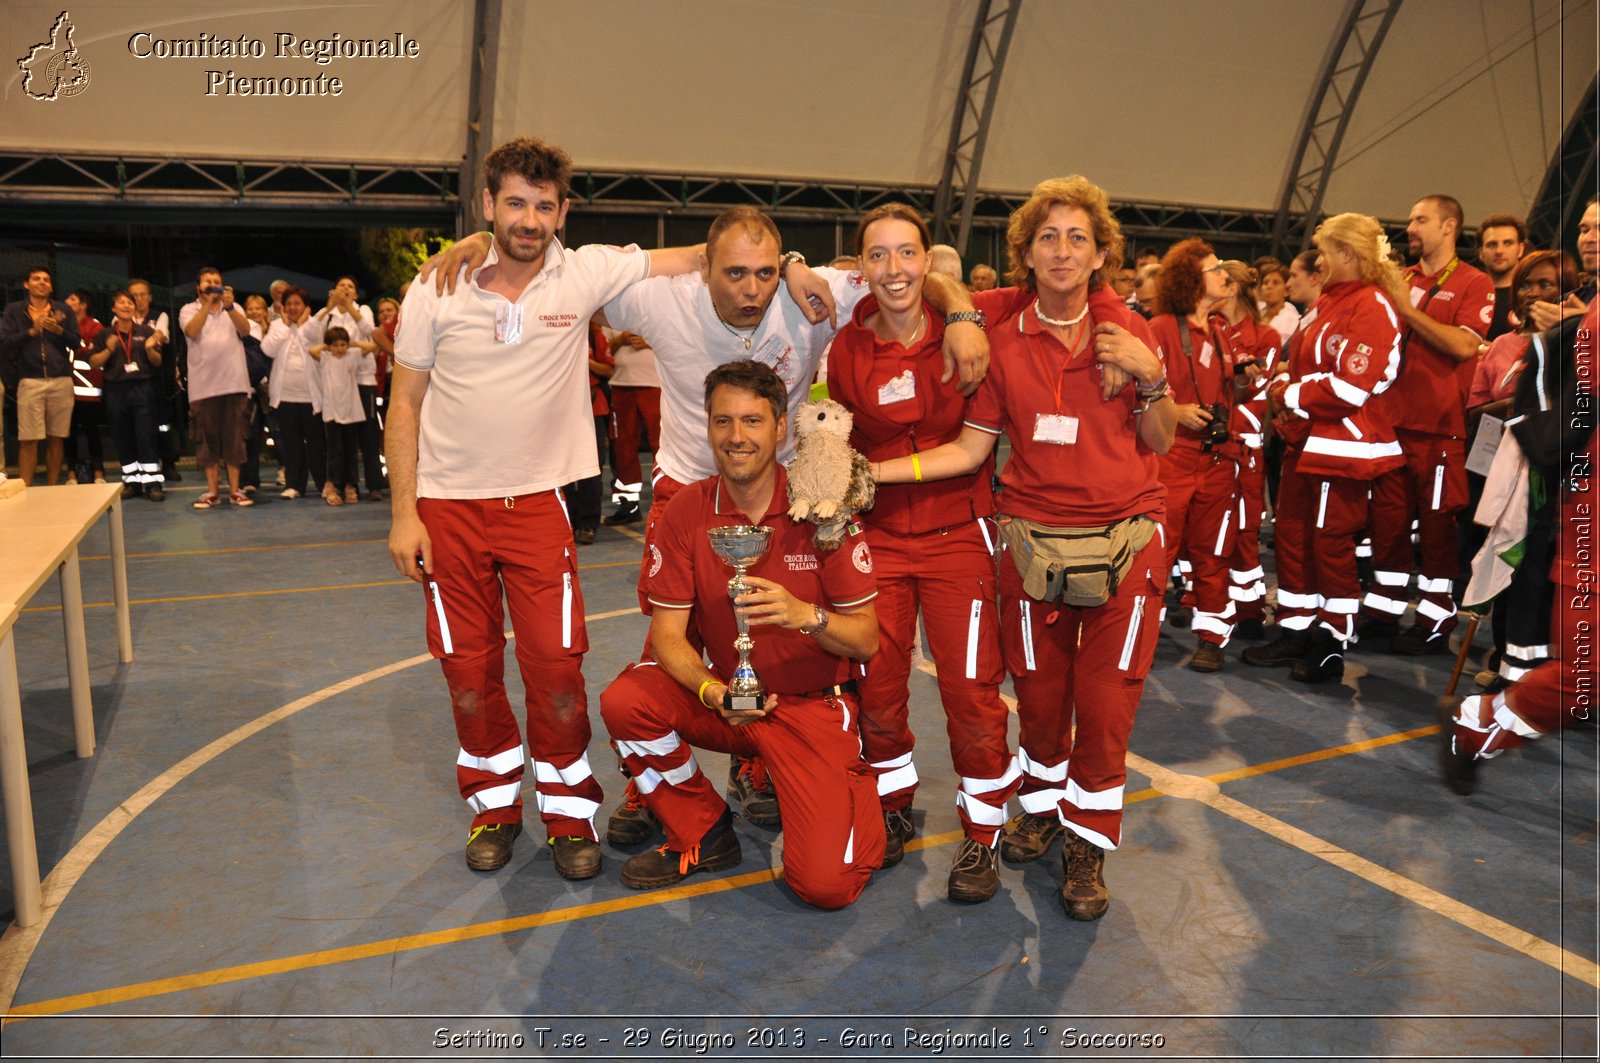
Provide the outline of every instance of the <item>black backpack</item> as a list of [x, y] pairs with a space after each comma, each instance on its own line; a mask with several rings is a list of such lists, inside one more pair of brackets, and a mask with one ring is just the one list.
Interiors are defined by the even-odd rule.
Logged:
[[1505, 425], [1513, 432], [1532, 468], [1553, 484], [1565, 478], [1571, 454], [1583, 452], [1596, 425], [1594, 379], [1580, 381], [1574, 364], [1573, 347], [1585, 316], [1573, 314], [1545, 332], [1532, 336], [1513, 399], [1512, 414]]

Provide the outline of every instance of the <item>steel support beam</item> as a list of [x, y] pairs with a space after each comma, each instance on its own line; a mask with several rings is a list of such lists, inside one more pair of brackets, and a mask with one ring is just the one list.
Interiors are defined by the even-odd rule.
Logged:
[[459, 186], [462, 190], [457, 225], [457, 237], [486, 229], [482, 206], [482, 160], [492, 148], [495, 85], [502, 17], [502, 0], [475, 0], [471, 61], [471, 80], [468, 104], [466, 150], [461, 164]]
[[1348, 124], [1378, 51], [1401, 5], [1401, 0], [1349, 0], [1311, 93], [1284, 184], [1273, 229], [1274, 251], [1283, 261], [1309, 246], [1312, 233], [1321, 219], [1323, 200]]
[[980, 0], [953, 112], [949, 142], [934, 203], [935, 236], [938, 241], [951, 244], [964, 254], [974, 215], [980, 173], [994, 107], [1007, 53], [1023, 0]]
[[1590, 81], [1587, 91], [1570, 120], [1545, 175], [1527, 220], [1530, 247], [1570, 249], [1575, 246], [1577, 226], [1588, 200], [1596, 194], [1597, 127], [1600, 123], [1600, 110], [1596, 109], [1598, 76]]

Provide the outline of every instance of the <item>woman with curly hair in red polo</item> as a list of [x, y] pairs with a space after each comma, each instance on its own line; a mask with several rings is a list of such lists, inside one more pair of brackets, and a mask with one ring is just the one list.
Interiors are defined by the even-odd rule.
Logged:
[[1018, 697], [1018, 800], [1025, 812], [1005, 825], [999, 851], [1012, 863], [1036, 860], [1063, 837], [1063, 878], [1058, 899], [1069, 919], [1092, 920], [1105, 915], [1111, 898], [1102, 873], [1106, 852], [1120, 846], [1128, 738], [1153, 656], [1165, 556], [1161, 540], [1163, 497], [1155, 456], [1170, 447], [1174, 421], [1163, 364], [1153, 349], [1145, 322], [1115, 295], [1106, 281], [1122, 261], [1123, 238], [1104, 191], [1079, 175], [1042, 182], [1010, 219], [1007, 236], [1012, 287], [980, 293], [975, 302], [990, 322], [991, 361], [988, 376], [969, 402], [956, 440], [877, 463], [880, 484], [915, 483], [968, 475], [988, 462], [1002, 433], [1013, 447], [1001, 474], [999, 588], [1001, 649]]
[[1229, 599], [1228, 563], [1236, 530], [1233, 512], [1241, 448], [1229, 431], [1236, 400], [1235, 375], [1229, 347], [1216, 334], [1209, 315], [1229, 300], [1228, 276], [1208, 242], [1195, 238], [1178, 242], [1165, 255], [1157, 284], [1157, 314], [1149, 323], [1165, 363], [1177, 414], [1177, 429], [1173, 447], [1160, 459], [1161, 479], [1167, 490], [1167, 571], [1183, 556], [1192, 563], [1195, 603], [1192, 626], [1198, 641], [1189, 668], [1202, 672], [1218, 672], [1224, 665], [1223, 649], [1231, 636], [1234, 611]]

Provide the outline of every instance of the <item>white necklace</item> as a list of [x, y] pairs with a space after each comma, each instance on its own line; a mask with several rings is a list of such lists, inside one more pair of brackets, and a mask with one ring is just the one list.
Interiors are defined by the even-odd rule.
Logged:
[[713, 307], [714, 314], [721, 325], [732, 335], [737, 339], [741, 340], [746, 351], [751, 350], [755, 328], [748, 334], [741, 333], [722, 319], [719, 312]]
[[1077, 316], [1069, 320], [1060, 320], [1049, 317], [1043, 313], [1038, 299], [1036, 298], [1034, 308], [1037, 316], [1040, 321], [1048, 325], [1065, 329], [1074, 327], [1084, 320], [1088, 312], [1087, 303]]

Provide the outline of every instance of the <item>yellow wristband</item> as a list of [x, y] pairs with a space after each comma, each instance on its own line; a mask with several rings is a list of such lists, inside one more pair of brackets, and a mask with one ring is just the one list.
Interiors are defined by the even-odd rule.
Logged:
[[917, 452], [913, 452], [910, 456], [913, 470], [914, 482], [921, 483], [923, 479], [919, 455]]
[[704, 701], [704, 694], [707, 688], [715, 684], [718, 681], [714, 679], [709, 679], [702, 682], [697, 692], [697, 698], [704, 707], [713, 707]]

